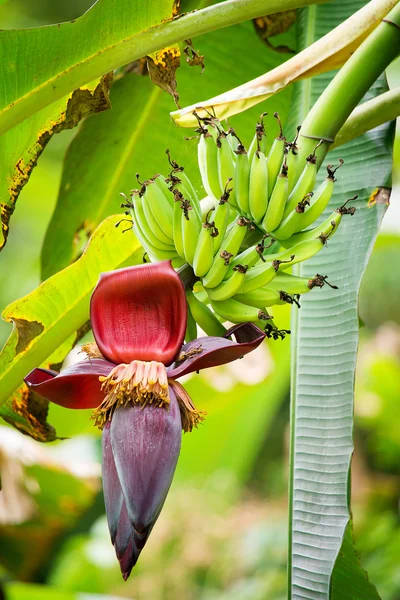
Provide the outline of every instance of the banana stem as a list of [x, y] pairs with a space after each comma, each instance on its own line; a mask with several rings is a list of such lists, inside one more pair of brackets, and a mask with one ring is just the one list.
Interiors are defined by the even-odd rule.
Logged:
[[325, 138], [326, 142], [317, 150], [317, 166], [320, 166], [325, 156], [334, 142], [337, 134], [351, 113], [377, 78], [400, 52], [400, 3], [398, 3], [386, 17], [359, 47], [341, 69], [316, 102], [304, 121], [300, 134], [301, 139], [299, 155], [304, 163], [308, 155], [312, 153], [318, 140]]
[[330, 150], [342, 145], [351, 140], [365, 133], [370, 130], [396, 118], [400, 115], [400, 86], [398, 88], [388, 91], [375, 98], [364, 103], [355, 109], [338, 133], [332, 146], [330, 146]]

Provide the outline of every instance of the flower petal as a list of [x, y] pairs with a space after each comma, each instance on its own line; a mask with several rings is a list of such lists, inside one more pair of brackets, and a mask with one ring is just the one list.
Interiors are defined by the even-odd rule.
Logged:
[[176, 358], [185, 336], [187, 312], [185, 293], [182, 283], [171, 265], [170, 260], [157, 263], [140, 265], [102, 274], [91, 298], [91, 320], [93, 331], [98, 346], [104, 357], [116, 363], [128, 363], [134, 360], [150, 361], [154, 360], [168, 365]]
[[107, 376], [116, 365], [102, 359], [92, 359], [90, 360], [84, 360], [71, 366], [58, 374], [53, 371], [37, 368], [32, 370], [24, 379], [29, 388], [39, 395], [55, 403], [67, 408], [80, 409], [96, 408], [104, 398], [104, 394], [101, 390], [101, 384], [99, 380], [99, 376]]
[[138, 550], [142, 549], [160, 512], [171, 484], [180, 451], [182, 428], [179, 407], [174, 392], [170, 389], [170, 403], [169, 410], [148, 404], [145, 408], [137, 406], [118, 407], [115, 411], [111, 420], [110, 435], [113, 455], [129, 518], [134, 530], [135, 545]]
[[[203, 337], [192, 341], [182, 347], [181, 354], [186, 355], [182, 361], [173, 363], [167, 370], [168, 377], [174, 379], [195, 371], [228, 363], [237, 359], [257, 348], [267, 335], [253, 323], [245, 323], [233, 327], [227, 331], [226, 336], [222, 337]], [[233, 335], [237, 341], [232, 341], [226, 338]]]
[[[111, 447], [110, 434], [110, 427], [111, 423], [107, 422], [104, 427], [102, 434], [102, 475], [103, 491], [107, 520], [111, 538], [111, 542], [114, 544], [117, 534], [123, 503], [123, 496], [116, 469]], [[123, 526], [120, 528], [119, 535], [117, 557], [119, 552], [122, 556], [128, 544], [132, 528], [128, 519], [129, 527], [129, 531], [125, 531]], [[122, 540], [125, 539], [125, 544]]]

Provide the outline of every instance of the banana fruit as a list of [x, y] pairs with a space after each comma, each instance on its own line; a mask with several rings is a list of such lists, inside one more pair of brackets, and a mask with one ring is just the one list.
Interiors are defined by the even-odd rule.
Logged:
[[318, 226], [313, 225], [328, 207], [334, 190], [336, 173], [344, 161], [335, 166], [327, 165], [327, 178], [315, 189], [317, 170], [317, 150], [324, 141], [320, 140], [304, 162], [300, 159], [298, 150], [299, 126], [293, 142], [286, 141], [278, 113], [273, 114], [279, 125], [279, 133], [268, 151], [264, 121], [266, 113], [262, 114], [248, 151], [233, 128], [222, 125], [213, 113], [206, 111], [205, 118], [197, 114], [198, 164], [206, 198], [201, 201], [192, 182], [183, 168], [167, 153], [170, 169], [168, 177], [158, 174], [142, 183], [138, 179], [139, 189], [133, 190], [123, 206], [131, 217], [133, 230], [152, 261], [171, 260], [176, 269], [182, 265], [192, 273], [193, 289], [186, 289], [189, 316], [186, 339], [193, 339], [197, 332], [197, 325], [209, 335], [222, 336], [226, 333], [223, 321], [236, 323], [253, 322], [264, 329], [268, 337], [282, 340], [287, 332], [277, 328], [268, 312], [270, 306], [287, 303], [299, 305], [300, 296], [326, 284], [334, 289], [325, 276], [317, 274], [311, 278], [298, 277], [287, 272], [292, 265], [309, 259], [326, 246], [329, 239], [336, 231], [344, 215], [353, 215], [356, 209], [343, 204]]

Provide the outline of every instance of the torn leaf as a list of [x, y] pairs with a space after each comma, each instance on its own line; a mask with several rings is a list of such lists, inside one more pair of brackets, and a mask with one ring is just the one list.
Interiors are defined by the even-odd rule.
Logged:
[[65, 129], [74, 128], [87, 114], [100, 112], [110, 108], [109, 92], [114, 74], [109, 73], [86, 87], [77, 90], [41, 111], [1, 136], [0, 141], [0, 151], [1, 163], [4, 169], [0, 183], [0, 218], [1, 222], [0, 241], [0, 249], [5, 245], [9, 231], [9, 222], [15, 208], [16, 202], [22, 189], [26, 184], [41, 154], [53, 135]]
[[152, 54], [147, 57], [147, 64], [150, 77], [153, 83], [158, 86], [172, 96], [177, 107], [179, 108], [179, 95], [177, 91], [177, 84], [175, 74], [180, 65], [180, 59], [181, 53], [178, 45], [176, 44], [170, 47], [165, 48]]

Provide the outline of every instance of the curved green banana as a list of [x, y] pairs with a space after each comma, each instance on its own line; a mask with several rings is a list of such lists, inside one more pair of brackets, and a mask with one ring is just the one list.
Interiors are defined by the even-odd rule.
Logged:
[[186, 293], [187, 300], [192, 316], [199, 326], [206, 334], [210, 336], [222, 337], [226, 334], [226, 329], [209, 308], [204, 303], [197, 299], [193, 292], [189, 290]]
[[316, 149], [325, 141], [321, 140], [314, 149], [313, 153], [308, 156], [306, 160], [306, 165], [302, 171], [300, 176], [289, 197], [284, 213], [284, 219], [288, 216], [305, 197], [308, 194], [312, 191], [315, 185], [317, 172], [316, 157]]
[[278, 122], [280, 130], [279, 136], [275, 139], [269, 152], [267, 160], [268, 174], [268, 194], [270, 197], [273, 191], [279, 174], [281, 170], [283, 159], [284, 161], [284, 152], [286, 143], [286, 139], [283, 134], [281, 122], [278, 113], [275, 111], [274, 116]]
[[344, 161], [339, 158], [339, 165], [333, 169], [333, 165], [328, 165], [327, 168], [328, 176], [320, 185], [316, 190], [310, 202], [310, 206], [306, 210], [303, 216], [301, 230], [313, 224], [326, 208], [332, 196], [336, 180], [335, 173], [342, 165]]
[[244, 147], [240, 143], [235, 151], [237, 155], [234, 182], [234, 186], [236, 194], [236, 203], [241, 213], [245, 216], [249, 216], [249, 188], [250, 166], [248, 155]]
[[235, 295], [234, 299], [241, 303], [258, 308], [262, 308], [269, 307], [274, 305], [283, 303], [280, 296], [280, 292], [267, 287], [263, 287], [249, 292]]
[[240, 288], [243, 284], [244, 280], [248, 267], [239, 264], [234, 267], [234, 271], [232, 275], [229, 279], [224, 280], [216, 287], [209, 289], [207, 289], [207, 293], [210, 299], [214, 301], [220, 301], [228, 299], [235, 295]]
[[248, 248], [233, 258], [229, 265], [229, 268], [223, 280], [230, 278], [233, 274], [236, 266], [241, 264], [247, 266], [249, 269], [258, 263], [263, 253], [264, 247], [263, 240], [260, 244], [252, 246]]
[[257, 289], [266, 285], [276, 276], [277, 270], [274, 265], [270, 263], [262, 264], [263, 269], [255, 267], [249, 270], [245, 277], [244, 283], [238, 291], [237, 294], [243, 294]]
[[281, 222], [288, 196], [288, 168], [287, 170], [286, 159], [282, 166], [281, 172], [278, 176], [269, 201], [267, 211], [261, 226], [265, 231], [270, 232], [277, 228]]
[[214, 239], [214, 252], [215, 254], [219, 251], [227, 229], [229, 221], [229, 214], [230, 210], [228, 200], [230, 191], [226, 186], [225, 190], [216, 206], [214, 216], [214, 220], [215, 230], [216, 235]]
[[145, 250], [149, 256], [152, 262], [162, 261], [167, 260], [173, 260], [178, 258], [175, 248], [171, 246], [169, 250], [163, 250], [154, 246], [149, 240], [146, 235], [141, 228], [139, 220], [135, 208], [132, 209], [133, 223], [133, 229], [136, 236]]
[[162, 251], [169, 251], [171, 248], [174, 249], [171, 240], [171, 244], [167, 244], [161, 241], [154, 233], [149, 222], [146, 217], [143, 204], [144, 204], [143, 198], [138, 193], [135, 197], [134, 206], [135, 218], [139, 225], [140, 229], [142, 233], [152, 246]]
[[148, 226], [156, 237], [164, 244], [171, 245], [173, 244], [173, 237], [172, 239], [165, 234], [163, 230], [154, 216], [153, 212], [148, 201], [148, 197], [145, 193], [142, 197], [142, 202], [144, 214], [147, 222]]
[[[220, 130], [216, 140], [217, 150], [218, 176], [221, 189], [225, 189], [228, 181], [233, 181], [235, 173], [235, 155], [227, 138], [230, 134]], [[235, 204], [235, 190], [232, 188], [229, 200]]]
[[270, 318], [268, 314], [261, 309], [246, 305], [231, 298], [223, 301], [211, 301], [211, 305], [214, 310], [222, 319], [236, 323], [252, 322], [257, 323], [268, 320]]
[[356, 208], [354, 207], [346, 207], [347, 202], [354, 200], [358, 197], [356, 196], [347, 200], [345, 204], [337, 209], [322, 223], [316, 227], [293, 235], [289, 238], [285, 240], [280, 240], [279, 243], [286, 248], [291, 248], [301, 242], [315, 239], [319, 239], [325, 243], [330, 236], [334, 234], [341, 221], [343, 215], [347, 214], [354, 215]]
[[191, 311], [190, 305], [188, 305], [187, 316], [187, 323], [185, 337], [185, 343], [187, 343], [196, 339], [197, 339], [197, 326], [196, 321]]
[[205, 276], [211, 268], [214, 258], [214, 238], [215, 229], [214, 222], [209, 222], [208, 219], [209, 212], [204, 223], [202, 223], [202, 226], [196, 245], [193, 262], [193, 269], [196, 276], [201, 277]]
[[261, 222], [267, 210], [268, 202], [268, 174], [267, 161], [265, 155], [260, 151], [256, 151], [253, 157], [250, 170], [249, 187], [249, 209], [252, 219], [257, 223]]
[[203, 133], [200, 136], [198, 152], [198, 159], [203, 185], [208, 194], [217, 200], [221, 196], [223, 188], [220, 187], [218, 173], [217, 147], [216, 144], [216, 134], [213, 128], [209, 129], [205, 128]]
[[297, 142], [301, 127], [302, 126], [298, 126], [296, 135], [294, 140], [286, 145], [287, 156], [288, 178], [288, 189], [290, 195], [297, 181], [298, 177], [299, 159], [298, 155], [299, 147], [297, 146]]
[[185, 259], [190, 265], [193, 265], [195, 252], [201, 224], [195, 211], [192, 207], [190, 201], [184, 199], [183, 202], [184, 203], [181, 217], [182, 221], [182, 229], [183, 247]]
[[318, 274], [311, 278], [301, 277], [284, 272], [280, 272], [278, 271], [275, 278], [269, 283], [269, 288], [277, 291], [281, 291], [283, 290], [289, 294], [305, 294], [315, 287], [322, 287], [326, 282], [326, 277]]
[[234, 224], [233, 226], [224, 238], [221, 246], [222, 251], [215, 256], [211, 268], [203, 279], [203, 286], [209, 288], [214, 288], [221, 283], [229, 267], [230, 260], [236, 255], [242, 243], [246, 233], [248, 222], [244, 217], [240, 217]]
[[146, 186], [145, 191], [143, 196], [144, 202], [148, 203], [151, 211], [159, 225], [167, 237], [171, 240], [173, 239], [173, 211], [172, 206], [167, 198], [161, 190], [159, 186], [152, 181], [150, 181]]
[[174, 243], [177, 253], [183, 258], [185, 258], [184, 248], [183, 241], [182, 218], [183, 208], [181, 199], [175, 195], [175, 200], [173, 210], [173, 235]]
[[163, 175], [159, 174], [155, 176], [154, 175], [153, 180], [166, 197], [172, 208], [174, 204], [174, 199], [172, 194], [168, 186], [167, 180], [166, 179]]

